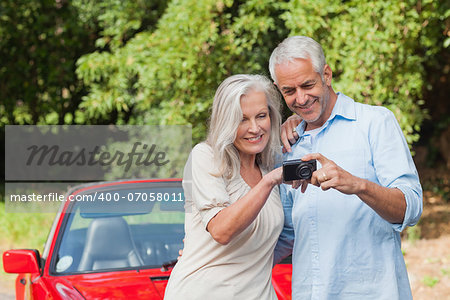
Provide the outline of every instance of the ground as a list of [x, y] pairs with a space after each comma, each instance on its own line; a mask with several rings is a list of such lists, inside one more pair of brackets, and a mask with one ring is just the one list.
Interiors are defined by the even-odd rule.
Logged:
[[417, 240], [405, 234], [402, 241], [402, 248], [404, 255], [412, 290], [414, 300], [433, 300], [450, 299], [450, 206], [447, 199], [445, 202], [443, 198], [427, 195], [424, 200], [424, 211], [419, 224], [417, 227], [421, 238]]
[[450, 299], [450, 235], [445, 235], [438, 238], [428, 240], [424, 239], [417, 241], [414, 246], [408, 242], [404, 242], [403, 247], [405, 254], [405, 260], [407, 265], [408, 273], [414, 299], [419, 300], [433, 300]]
[[[433, 300], [450, 299], [450, 199], [448, 199], [450, 192], [450, 171], [446, 169], [439, 171], [432, 169], [428, 169], [424, 171], [419, 171], [421, 178], [431, 178], [423, 187], [427, 189], [424, 193], [424, 210], [419, 224], [414, 227], [410, 228], [402, 233], [402, 248], [406, 263], [414, 300]], [[5, 300], [14, 299], [14, 283], [15, 275], [6, 275], [0, 273], [0, 298]], [[11, 247], [4, 244], [0, 244], [0, 253]], [[437, 178], [438, 182], [435, 182], [433, 178]]]

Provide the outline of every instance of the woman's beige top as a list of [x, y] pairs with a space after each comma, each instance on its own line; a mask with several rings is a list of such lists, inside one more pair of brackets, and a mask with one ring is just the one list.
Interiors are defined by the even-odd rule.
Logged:
[[215, 241], [206, 229], [208, 222], [222, 209], [230, 205], [245, 195], [251, 189], [241, 177], [228, 181], [222, 177], [216, 177], [210, 174], [217, 173], [217, 166], [214, 161], [211, 147], [204, 143], [195, 146], [185, 167], [183, 185], [186, 200], [185, 209], [185, 244], [182, 256], [172, 271], [166, 290], [165, 299], [170, 300], [181, 300], [197, 299], [201, 300], [238, 299], [277, 299], [275, 292], [271, 283], [271, 275], [273, 260], [273, 251], [283, 225], [283, 211], [279, 196], [278, 185], [273, 189], [267, 201], [256, 218], [249, 227], [235, 237], [226, 245], [222, 245]]

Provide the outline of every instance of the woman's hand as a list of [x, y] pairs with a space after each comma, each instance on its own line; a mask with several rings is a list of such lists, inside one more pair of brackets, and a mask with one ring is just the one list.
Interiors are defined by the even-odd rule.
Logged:
[[263, 177], [265, 177], [272, 182], [272, 186], [278, 185], [282, 183], [290, 184], [294, 189], [296, 189], [301, 186], [302, 182], [303, 181], [297, 180], [296, 180], [288, 182], [284, 182], [283, 179], [283, 168], [281, 167], [279, 167], [268, 173]]
[[271, 183], [272, 187], [273, 187], [282, 183], [283, 181], [282, 171], [282, 167], [279, 167], [264, 175], [265, 178], [264, 179]]
[[281, 139], [283, 146], [283, 150], [282, 148], [283, 153], [287, 152], [291, 152], [291, 145], [295, 143], [298, 140], [299, 136], [295, 129], [301, 122], [303, 120], [297, 115], [295, 114], [291, 116], [282, 124], [281, 129]]

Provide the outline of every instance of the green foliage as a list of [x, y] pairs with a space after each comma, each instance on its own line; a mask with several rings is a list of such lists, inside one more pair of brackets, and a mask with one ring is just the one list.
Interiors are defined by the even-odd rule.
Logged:
[[[280, 32], [275, 25], [276, 21], [272, 16], [276, 9], [270, 1], [250, 1], [238, 6], [231, 1], [220, 2], [209, 0], [194, 1], [190, 0], [171, 1], [155, 27], [151, 27], [138, 33], [121, 47], [111, 46], [112, 51], [96, 52], [81, 58], [78, 62], [77, 74], [90, 88], [90, 93], [85, 97], [81, 107], [90, 118], [103, 117], [116, 109], [121, 115], [122, 121], [134, 124], [192, 124], [195, 142], [205, 137], [206, 123], [215, 89], [224, 78], [234, 73], [267, 73], [266, 69], [267, 59], [275, 42], [275, 34]], [[118, 40], [117, 36], [113, 35], [110, 40]], [[125, 7], [132, 4], [126, 3]]]
[[23, 247], [35, 249], [42, 251], [55, 215], [55, 213], [9, 213], [5, 212], [5, 202], [0, 201], [0, 241], [3, 245], [7, 245], [8, 248], [18, 248]]
[[410, 144], [417, 140], [421, 124], [428, 113], [422, 108], [424, 90], [433, 91], [433, 85], [426, 83], [427, 70], [438, 70], [442, 60], [438, 57], [450, 43], [448, 33], [450, 9], [446, 1], [343, 1], [331, 0], [278, 2], [267, 0], [236, 1], [232, 0], [183, 0], [163, 1], [127, 0], [17, 1], [8, 0], [0, 2], [0, 52], [3, 57], [14, 57], [0, 61], [0, 124], [101, 124], [105, 123], [128, 124], [192, 124], [194, 143], [204, 138], [212, 99], [218, 84], [227, 76], [238, 73], [267, 73], [267, 64], [271, 51], [281, 40], [290, 35], [299, 34], [311, 36], [322, 44], [328, 61], [334, 72], [334, 87], [361, 102], [386, 106], [394, 111]]
[[425, 285], [429, 287], [433, 287], [440, 281], [439, 278], [435, 277], [432, 277], [428, 275], [424, 276], [424, 277], [422, 281]]
[[[365, 4], [358, 1], [292, 1], [279, 4], [272, 1], [209, 1], [178, 0], [170, 2], [155, 26], [148, 26], [125, 42], [123, 37], [125, 33], [137, 28], [139, 15], [120, 13], [113, 9], [107, 10], [98, 18], [105, 27], [96, 45], [102, 46], [109, 45], [110, 51], [96, 52], [81, 58], [78, 62], [77, 74], [91, 90], [80, 106], [90, 119], [104, 117], [114, 111], [120, 112], [119, 122], [128, 122], [140, 124], [193, 124], [194, 142], [204, 137], [210, 107], [215, 88], [227, 76], [237, 73], [267, 73], [267, 62], [271, 51], [279, 41], [290, 34], [308, 35], [319, 41], [324, 47], [328, 61], [334, 71], [336, 88], [362, 102], [386, 106], [394, 111], [410, 145], [417, 140], [421, 122], [428, 114], [421, 108], [424, 79], [424, 65], [428, 56], [436, 53], [444, 44], [435, 43], [442, 39], [435, 29], [431, 30], [428, 24], [438, 25], [444, 5], [424, 0], [419, 7], [415, 1], [371, 1]], [[135, 4], [144, 11], [143, 5], [122, 1], [123, 11], [132, 9]], [[116, 1], [105, 1], [114, 9]]]
[[70, 116], [75, 110], [81, 99], [82, 88], [74, 73], [75, 67], [74, 60], [81, 55], [92, 50], [88, 46], [91, 37], [90, 28], [79, 23], [77, 11], [65, 1], [18, 1], [6, 0], [0, 2], [0, 55], [3, 59], [0, 62], [0, 126], [7, 124], [60, 124], [70, 120]]
[[361, 102], [388, 107], [394, 112], [410, 144], [418, 140], [420, 127], [427, 113], [420, 107], [423, 103], [422, 92], [424, 81], [424, 64], [428, 57], [420, 52], [427, 51], [429, 55], [436, 52], [440, 46], [429, 42], [435, 38], [425, 38], [428, 29], [425, 22], [429, 22], [441, 17], [435, 13], [436, 5], [429, 1], [422, 1], [422, 6], [419, 12], [416, 1], [367, 1], [333, 1], [295, 1], [283, 5], [286, 11], [282, 16], [292, 34], [307, 35], [322, 43], [328, 63], [334, 72], [334, 86], [336, 90], [341, 91]]

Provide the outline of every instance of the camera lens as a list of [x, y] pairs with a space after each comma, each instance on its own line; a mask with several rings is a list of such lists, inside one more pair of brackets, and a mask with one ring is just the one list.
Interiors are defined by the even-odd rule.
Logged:
[[296, 172], [297, 176], [301, 179], [307, 179], [311, 178], [312, 174], [312, 171], [310, 167], [306, 165], [301, 165], [297, 168]]

